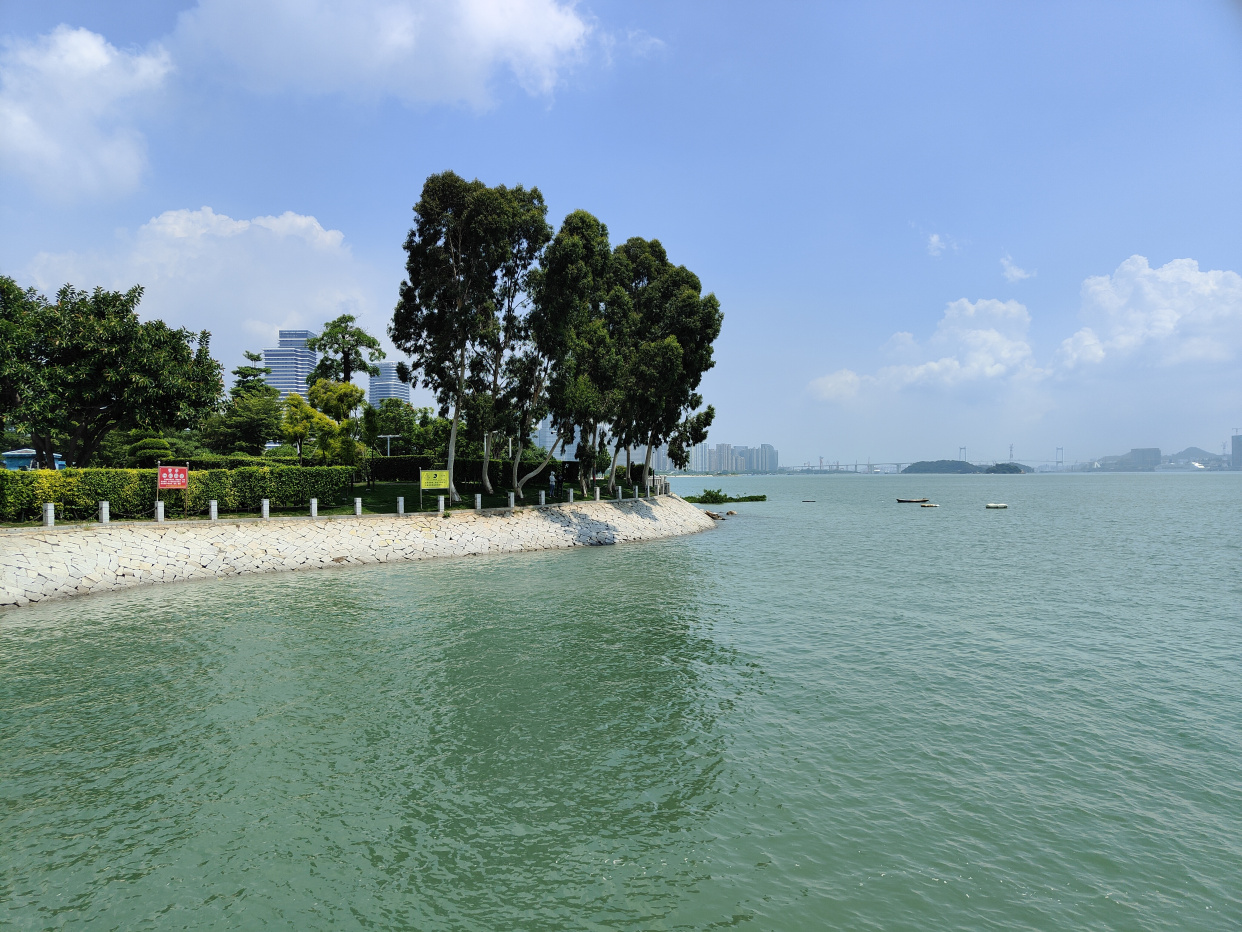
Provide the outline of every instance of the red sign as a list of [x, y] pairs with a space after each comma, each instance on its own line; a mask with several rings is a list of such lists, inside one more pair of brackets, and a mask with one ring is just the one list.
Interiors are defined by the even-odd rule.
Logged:
[[188, 484], [188, 469], [184, 467], [162, 467], [158, 468], [158, 489], [186, 489]]

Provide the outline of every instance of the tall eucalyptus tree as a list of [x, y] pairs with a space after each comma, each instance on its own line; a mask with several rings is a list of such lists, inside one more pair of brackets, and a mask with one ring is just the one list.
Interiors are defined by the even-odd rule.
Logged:
[[456, 442], [468, 389], [471, 355], [494, 321], [496, 277], [505, 259], [505, 204], [498, 192], [477, 180], [469, 181], [450, 171], [429, 176], [414, 209], [416, 220], [405, 241], [407, 279], [401, 283], [399, 299], [388, 333], [396, 346], [412, 357], [411, 379], [421, 381], [436, 394], [442, 415], [453, 410], [447, 456], [451, 500], [460, 501], [454, 480]]

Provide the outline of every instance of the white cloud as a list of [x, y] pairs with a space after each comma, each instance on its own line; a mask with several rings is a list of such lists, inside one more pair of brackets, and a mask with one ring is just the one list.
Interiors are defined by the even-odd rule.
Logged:
[[1058, 360], [1068, 369], [1085, 363], [1098, 364], [1109, 358], [1128, 359], [1164, 366], [1188, 362], [1213, 363], [1234, 360], [1242, 350], [1242, 277], [1232, 271], [1201, 271], [1195, 259], [1178, 259], [1153, 270], [1145, 257], [1135, 255], [1121, 264], [1113, 274], [1088, 278], [1082, 285], [1082, 313], [1089, 324], [1062, 343]]
[[507, 68], [529, 94], [549, 94], [556, 86], [561, 72], [579, 57], [591, 28], [571, 3], [545, 0], [323, 0], [311, 4], [282, 0], [201, 0], [197, 7], [180, 15], [174, 41], [180, 55], [217, 69], [227, 68], [254, 90], [345, 94], [363, 97], [390, 95], [412, 103], [465, 103], [481, 108], [490, 102], [489, 84], [497, 69]]
[[48, 294], [67, 282], [86, 289], [96, 285], [121, 290], [140, 283], [146, 290], [139, 311], [146, 318], [159, 318], [174, 326], [211, 330], [213, 354], [230, 368], [240, 362], [242, 350], [272, 346], [280, 327], [313, 328], [342, 313], [354, 313], [371, 333], [382, 338], [397, 286], [356, 260], [340, 231], [324, 228], [315, 217], [291, 213], [238, 220], [204, 207], [198, 210], [170, 210], [152, 219], [106, 254], [39, 254], [29, 268], [30, 282]]
[[1000, 259], [1005, 279], [1012, 283], [1031, 278], [1035, 276], [1035, 272], [1022, 269], [1013, 263], [1011, 256], [1007, 255]]
[[946, 248], [947, 244], [939, 234], [934, 233], [929, 235], [927, 243], [927, 248], [928, 254], [934, 257], [940, 256]]
[[1034, 365], [1032, 349], [1027, 341], [1030, 318], [1026, 308], [1018, 302], [983, 299], [976, 302], [960, 299], [948, 304], [934, 334], [922, 348], [909, 332], [895, 333], [883, 347], [889, 354], [907, 358], [922, 357], [922, 361], [885, 366], [872, 375], [860, 375], [846, 368], [814, 380], [807, 386], [813, 395], [825, 400], [841, 402], [854, 398], [864, 386], [898, 391], [913, 386], [953, 389], [971, 385], [991, 385], [1020, 378], [1038, 380], [1046, 374]]
[[6, 40], [0, 55], [0, 165], [59, 199], [68, 200], [78, 196], [106, 196], [126, 193], [137, 187], [146, 166], [145, 139], [133, 124], [134, 107], [159, 92], [173, 66], [167, 52], [158, 46], [146, 52], [121, 52], [96, 33], [63, 25], [34, 41]]
[[842, 369], [833, 373], [817, 378], [810, 383], [810, 391], [818, 398], [829, 401], [843, 401], [854, 397], [858, 392], [862, 381], [858, 374], [848, 369]]

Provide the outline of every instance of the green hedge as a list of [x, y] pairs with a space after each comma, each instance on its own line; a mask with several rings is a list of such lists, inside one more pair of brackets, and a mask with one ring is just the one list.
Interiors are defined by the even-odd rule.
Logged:
[[[422, 455], [406, 456], [378, 456], [369, 461], [371, 476], [376, 481], [419, 482], [421, 469], [446, 469], [444, 460]], [[482, 491], [481, 460], [458, 458], [454, 465], [454, 480], [459, 491], [463, 493], [474, 490]], [[547, 487], [549, 473], [556, 473], [559, 485], [567, 481], [577, 481], [577, 463], [563, 463], [553, 460], [524, 486], [528, 490]], [[509, 489], [512, 477], [512, 461], [492, 460], [489, 464], [489, 477], [494, 489]], [[522, 462], [519, 475], [524, 475], [532, 469], [532, 464]]]
[[[109, 500], [111, 515], [116, 518], [153, 518], [157, 475], [156, 469], [120, 469], [70, 468], [62, 470], [0, 471], [0, 521], [29, 521], [41, 516], [43, 502], [56, 503], [58, 519], [87, 521], [97, 515], [98, 501]], [[262, 498], [268, 498], [272, 508], [302, 508], [314, 497], [326, 508], [345, 500], [354, 474], [353, 466], [325, 467], [276, 466], [190, 471], [188, 490], [165, 490], [160, 494], [169, 517], [189, 510], [189, 514], [206, 514], [209, 500], [216, 499], [220, 513], [260, 511]]]

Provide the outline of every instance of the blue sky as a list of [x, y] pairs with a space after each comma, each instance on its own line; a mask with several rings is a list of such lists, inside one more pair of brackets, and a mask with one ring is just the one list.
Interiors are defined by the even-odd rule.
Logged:
[[721, 299], [726, 318], [705, 393], [719, 411], [712, 441], [776, 444], [785, 463], [954, 457], [963, 445], [972, 459], [1050, 460], [1059, 445], [1071, 461], [1155, 444], [1171, 452], [1192, 444], [1218, 451], [1242, 416], [1242, 5], [1218, 0], [1178, 3], [576, 3], [536, 0], [285, 2], [250, 0], [112, 4], [7, 1], [0, 10], [0, 270], [38, 288], [146, 285], [144, 314], [212, 333], [216, 355], [230, 367], [285, 326], [312, 326], [348, 310], [382, 334], [403, 272], [401, 245], [424, 177], [446, 168], [493, 183], [539, 185], [555, 223], [576, 207], [598, 214], [618, 241], [632, 235], [658, 238]]

